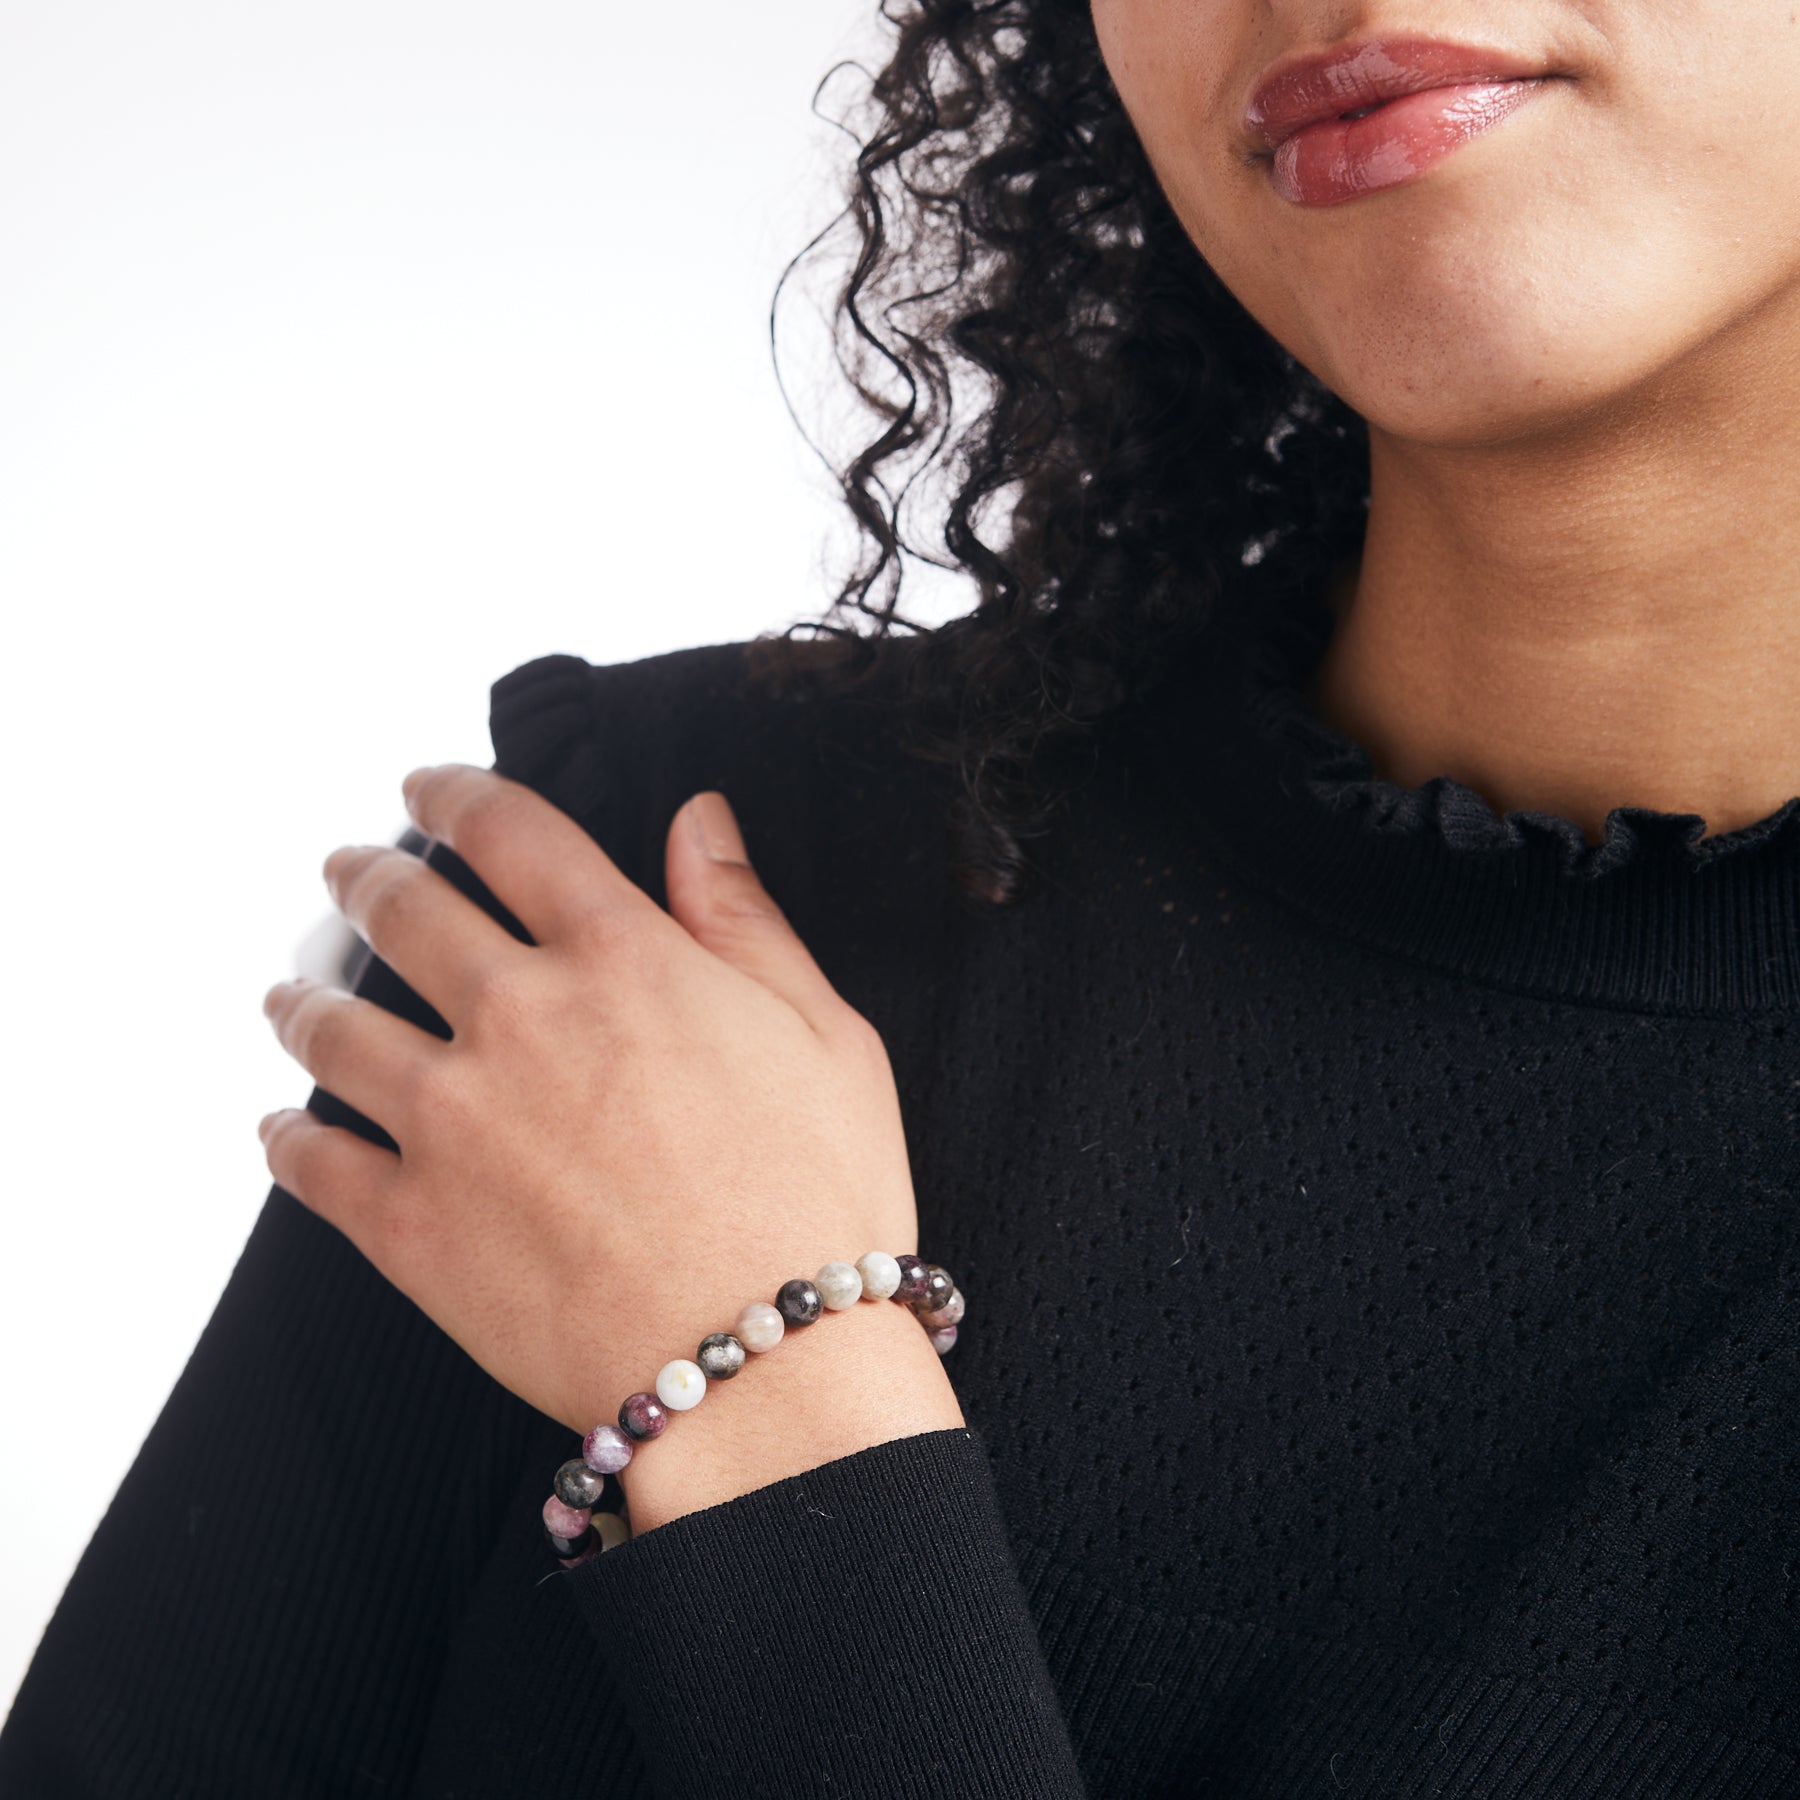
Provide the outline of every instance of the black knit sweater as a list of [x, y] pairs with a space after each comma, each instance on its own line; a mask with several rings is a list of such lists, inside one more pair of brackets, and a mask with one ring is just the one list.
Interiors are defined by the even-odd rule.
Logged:
[[[491, 1381], [328, 1226], [274, 1190], [194, 1356], [67, 1590], [0, 1740], [0, 1796], [37, 1796], [886, 1797], [1723, 1797], [1800, 1796], [1800, 797], [1748, 830], [1701, 840], [1699, 820], [1621, 807], [1595, 847], [1567, 820], [1494, 811], [1453, 779], [1403, 791], [1309, 710], [1304, 687], [1331, 627], [1321, 606], [1210, 633], [1159, 703], [1114, 720], [1037, 860], [1032, 898], [1000, 913], [961, 900], [945, 876], [944, 775], [899, 751], [895, 710], [873, 699], [773, 699], [746, 688], [735, 645], [604, 667], [552, 655], [501, 679], [492, 697], [498, 767], [551, 795], [657, 897], [667, 819], [699, 787], [728, 792], [762, 876], [837, 987], [886, 1037], [907, 1121], [925, 1254], [956, 1273], [970, 1310], [947, 1366], [971, 1426], [883, 1444], [663, 1526], [565, 1574], [543, 1545], [537, 1509], [572, 1437]], [[420, 1017], [391, 971], [369, 963], [361, 990]]]

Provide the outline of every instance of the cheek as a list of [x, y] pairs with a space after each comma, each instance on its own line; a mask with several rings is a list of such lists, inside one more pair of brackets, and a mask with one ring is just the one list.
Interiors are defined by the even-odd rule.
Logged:
[[1297, 228], [1290, 209], [1273, 193], [1263, 162], [1251, 160], [1239, 117], [1257, 73], [1292, 44], [1292, 24], [1279, 31], [1253, 0], [1194, 0], [1178, 7], [1167, 0], [1094, 0], [1093, 17], [1105, 62], [1168, 203], [1203, 257], [1246, 309], [1270, 334], [1322, 376], [1333, 332], [1321, 329], [1320, 311], [1337, 312], [1345, 305], [1329, 235]]
[[1280, 248], [1256, 222], [1255, 210], [1264, 181], [1260, 167], [1247, 162], [1238, 139], [1238, 116], [1254, 75], [1282, 49], [1253, 0], [1195, 0], [1177, 7], [1164, 0], [1094, 0], [1092, 11], [1103, 59], [1167, 199], [1199, 251], [1241, 298], [1249, 299], [1240, 281], [1258, 286], [1257, 264]]
[[1366, 232], [1348, 218], [1340, 241], [1309, 244], [1275, 303], [1294, 314], [1295, 351], [1372, 423], [1417, 441], [1472, 442], [1548, 427], [1596, 403], [1622, 398], [1716, 350], [1728, 354], [1737, 329], [1752, 313], [1800, 311], [1800, 162], [1773, 133], [1743, 130], [1742, 85], [1715, 69], [1695, 69], [1680, 88], [1650, 76], [1570, 86], [1513, 143], [1470, 146], [1465, 163], [1395, 195], [1388, 221], [1368, 211]]

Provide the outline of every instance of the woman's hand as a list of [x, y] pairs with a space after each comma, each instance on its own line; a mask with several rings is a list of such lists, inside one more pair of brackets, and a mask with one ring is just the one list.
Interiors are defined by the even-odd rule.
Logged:
[[[264, 1120], [264, 1145], [275, 1182], [334, 1225], [498, 1381], [576, 1433], [614, 1415], [621, 1400], [712, 1331], [730, 1329], [743, 1305], [832, 1259], [916, 1249], [916, 1215], [897, 1095], [879, 1034], [839, 997], [754, 874], [723, 795], [697, 794], [674, 816], [665, 845], [668, 913], [628, 879], [580, 826], [530, 789], [473, 766], [418, 770], [404, 783], [409, 812], [421, 830], [459, 854], [535, 940], [525, 945], [419, 858], [394, 848], [340, 848], [324, 865], [334, 900], [362, 937], [452, 1028], [446, 1042], [366, 1000], [309, 980], [277, 982], [264, 1003], [282, 1043], [323, 1087], [386, 1129], [399, 1154], [295, 1109]], [[898, 1305], [865, 1302], [796, 1331], [743, 1373], [793, 1357], [795, 1339], [831, 1334], [832, 1350], [808, 1354], [815, 1377], [853, 1352], [900, 1359], [916, 1405], [899, 1431], [963, 1422], [921, 1324]], [[753, 1400], [741, 1377], [691, 1417]], [[869, 1414], [865, 1441], [898, 1434]], [[844, 1327], [854, 1315], [901, 1315], [891, 1319]]]

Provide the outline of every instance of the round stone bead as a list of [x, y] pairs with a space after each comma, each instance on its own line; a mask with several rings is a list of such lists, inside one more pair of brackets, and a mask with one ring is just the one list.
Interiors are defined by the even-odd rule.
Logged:
[[639, 1391], [629, 1396], [621, 1405], [617, 1420], [622, 1430], [635, 1441], [659, 1437], [667, 1427], [669, 1415], [667, 1410], [653, 1393]]
[[703, 1374], [710, 1380], [722, 1380], [732, 1378], [744, 1365], [747, 1353], [744, 1344], [733, 1334], [726, 1332], [716, 1332], [705, 1337], [698, 1346], [695, 1359]]
[[604, 1474], [593, 1469], [581, 1458], [566, 1461], [557, 1472], [553, 1485], [557, 1498], [571, 1509], [591, 1508], [601, 1499], [605, 1486]]
[[598, 1541], [592, 1531], [585, 1528], [578, 1537], [568, 1538], [546, 1531], [546, 1540], [557, 1558], [567, 1567], [573, 1567], [586, 1560], [596, 1550]]
[[697, 1406], [704, 1396], [707, 1380], [704, 1372], [693, 1360], [677, 1358], [666, 1363], [656, 1376], [654, 1386], [658, 1398], [669, 1411], [685, 1411]]
[[922, 1316], [932, 1329], [961, 1324], [966, 1308], [966, 1298], [960, 1289], [953, 1287], [944, 1305]]
[[941, 1357], [947, 1354], [956, 1342], [959, 1329], [955, 1324], [938, 1328], [933, 1328], [928, 1331], [928, 1337], [933, 1347]]
[[578, 1508], [570, 1507], [553, 1493], [543, 1504], [542, 1515], [545, 1528], [552, 1536], [571, 1541], [579, 1540], [586, 1531], [590, 1522], [590, 1510], [584, 1507]]
[[936, 1322], [935, 1315], [948, 1299], [955, 1285], [949, 1273], [940, 1266], [927, 1264], [924, 1295], [914, 1302], [915, 1308], [921, 1315], [932, 1314], [932, 1322]]
[[593, 1525], [601, 1550], [608, 1550], [628, 1541], [631, 1535], [626, 1521], [617, 1512], [601, 1512], [594, 1516]]
[[735, 1328], [735, 1335], [748, 1351], [757, 1353], [766, 1352], [780, 1342], [785, 1333], [785, 1321], [776, 1307], [766, 1302], [757, 1301], [747, 1304], [739, 1315]]
[[845, 1310], [855, 1305], [862, 1298], [863, 1287], [861, 1275], [853, 1264], [842, 1261], [830, 1261], [820, 1267], [813, 1279], [824, 1307], [833, 1310]]
[[776, 1295], [774, 1303], [787, 1325], [807, 1325], [818, 1319], [822, 1310], [822, 1301], [818, 1288], [810, 1281], [803, 1278], [795, 1278], [783, 1284]]
[[886, 1299], [893, 1296], [900, 1284], [900, 1267], [895, 1258], [885, 1252], [871, 1251], [859, 1258], [855, 1266], [862, 1279], [864, 1296], [873, 1299]]
[[900, 1278], [893, 1297], [906, 1304], [913, 1305], [925, 1295], [927, 1288], [927, 1266], [919, 1256], [908, 1253], [897, 1256], [895, 1260], [900, 1272]]
[[583, 1440], [581, 1456], [586, 1465], [600, 1474], [615, 1473], [630, 1463], [635, 1447], [632, 1438], [616, 1424], [605, 1422], [594, 1426]]

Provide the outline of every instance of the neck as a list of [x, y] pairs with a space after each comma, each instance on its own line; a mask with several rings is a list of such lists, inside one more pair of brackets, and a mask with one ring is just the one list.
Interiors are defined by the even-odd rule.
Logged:
[[1597, 842], [1611, 807], [1635, 805], [1703, 816], [1709, 836], [1762, 819], [1800, 789], [1800, 412], [1791, 332], [1784, 343], [1739, 344], [1559, 433], [1474, 449], [1419, 446], [1371, 429], [1371, 515], [1362, 557], [1333, 595], [1340, 619], [1311, 696], [1322, 717], [1366, 746], [1378, 772], [1410, 788], [1445, 773], [1477, 790], [1497, 811], [1538, 810], [1573, 819]]

